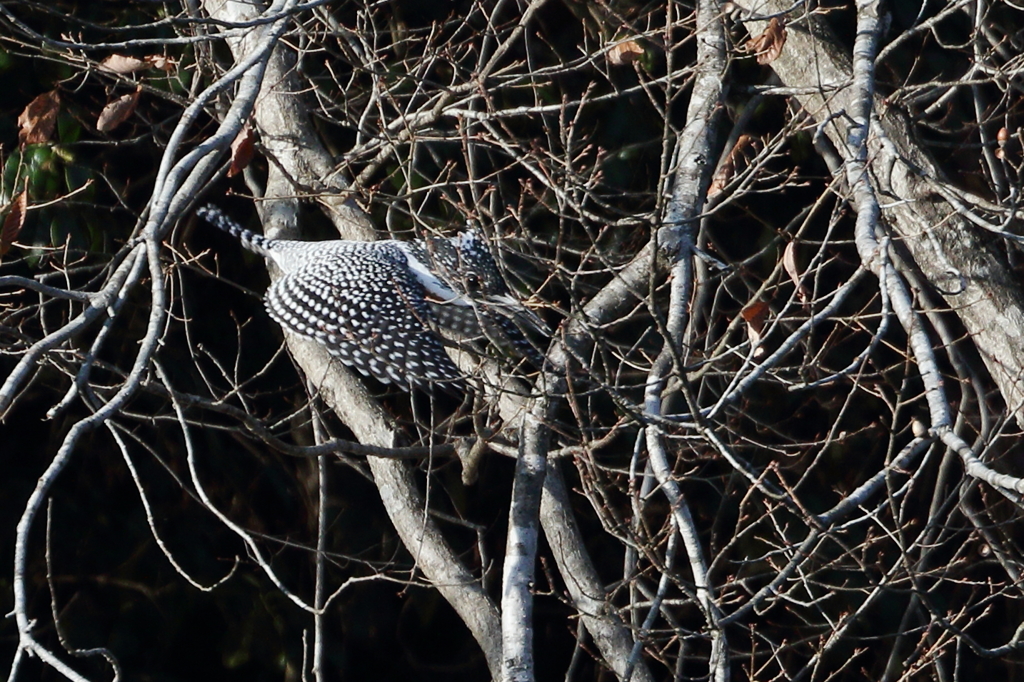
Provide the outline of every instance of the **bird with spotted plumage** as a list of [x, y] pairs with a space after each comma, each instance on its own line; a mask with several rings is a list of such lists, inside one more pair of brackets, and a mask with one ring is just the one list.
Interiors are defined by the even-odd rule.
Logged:
[[544, 360], [522, 328], [547, 335], [544, 322], [512, 295], [481, 235], [472, 229], [449, 238], [432, 237], [410, 241], [389, 240], [369, 241], [336, 240], [314, 241], [270, 239], [246, 230], [214, 205], [200, 207], [196, 214], [237, 238], [248, 249], [273, 261], [283, 273], [266, 292], [265, 302], [269, 315], [283, 327], [322, 344], [330, 354], [363, 374], [408, 390], [414, 386], [429, 389], [437, 384], [461, 390], [465, 378], [444, 349], [445, 344], [438, 330], [461, 339], [485, 339], [507, 356], [527, 359], [539, 368]]

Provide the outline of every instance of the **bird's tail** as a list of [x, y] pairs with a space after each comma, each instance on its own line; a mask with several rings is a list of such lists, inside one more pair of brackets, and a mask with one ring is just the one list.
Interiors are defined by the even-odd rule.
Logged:
[[273, 240], [262, 236], [244, 228], [216, 206], [208, 204], [197, 208], [196, 214], [211, 224], [239, 239], [246, 248], [258, 254], [268, 257], [272, 256], [272, 250]]

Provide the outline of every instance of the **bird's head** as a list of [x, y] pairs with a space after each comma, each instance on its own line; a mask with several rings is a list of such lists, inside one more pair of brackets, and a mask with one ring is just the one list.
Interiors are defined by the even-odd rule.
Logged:
[[457, 292], [464, 303], [509, 318], [519, 326], [525, 326], [543, 335], [550, 335], [550, 331], [541, 319], [521, 302], [509, 289], [494, 258], [491, 253], [483, 236], [478, 230], [470, 229], [448, 239], [436, 238], [429, 241], [428, 252], [435, 270], [453, 290]]

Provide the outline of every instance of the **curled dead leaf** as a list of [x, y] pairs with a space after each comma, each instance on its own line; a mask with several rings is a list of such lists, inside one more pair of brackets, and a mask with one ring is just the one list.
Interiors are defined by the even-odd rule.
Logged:
[[30, 102], [18, 117], [19, 133], [19, 139], [22, 145], [46, 143], [50, 140], [55, 129], [56, 121], [60, 106], [59, 94], [56, 89], [38, 96]]
[[254, 155], [254, 150], [255, 134], [248, 122], [243, 128], [236, 137], [231, 146], [231, 161], [227, 176], [232, 177], [240, 173], [248, 166]]
[[759, 36], [749, 39], [745, 46], [747, 51], [755, 53], [757, 63], [764, 65], [769, 64], [780, 56], [786, 40], [786, 30], [784, 20], [774, 16], [769, 22], [764, 31]]
[[148, 64], [144, 60], [129, 56], [114, 54], [104, 59], [97, 67], [101, 70], [118, 74], [129, 74], [139, 70], [148, 68]]
[[798, 298], [802, 303], [806, 303], [809, 298], [809, 294], [806, 288], [802, 283], [801, 275], [796, 258], [796, 241], [790, 241], [785, 247], [783, 255], [783, 265], [785, 270], [796, 288]]
[[0, 231], [0, 257], [5, 256], [17, 238], [24, 223], [27, 210], [27, 189], [16, 196], [12, 202], [8, 213], [4, 220], [2, 228]]
[[1006, 154], [1006, 147], [1010, 137], [1009, 130], [1005, 127], [1001, 127], [997, 133], [996, 139], [997, 141], [997, 148], [994, 153], [996, 157], [1001, 160], [1005, 158]]
[[129, 118], [136, 108], [141, 91], [141, 86], [133, 92], [122, 96], [108, 103], [104, 108], [98, 118], [96, 126], [100, 132], [110, 132]]
[[709, 187], [707, 194], [708, 198], [713, 197], [722, 191], [733, 178], [741, 162], [745, 162], [744, 152], [753, 143], [750, 135], [744, 134], [739, 136], [735, 144], [716, 172]]
[[760, 344], [764, 330], [765, 322], [770, 311], [770, 306], [768, 302], [762, 301], [755, 301], [744, 308], [741, 312], [741, 316], [747, 324], [747, 331], [749, 340], [753, 349], [753, 357], [758, 358], [764, 355], [765, 350]]
[[706, 197], [710, 198], [718, 194], [724, 189], [735, 174], [735, 163], [731, 152], [723, 162], [716, 172], [708, 189]]
[[144, 60], [149, 67], [169, 73], [175, 69], [177, 63], [171, 58], [164, 55], [151, 55], [144, 57]]
[[643, 47], [636, 40], [629, 40], [619, 43], [611, 47], [606, 55], [609, 63], [614, 66], [619, 66], [634, 62], [640, 58], [644, 53]]
[[115, 54], [107, 57], [97, 66], [101, 70], [124, 75], [151, 68], [168, 72], [173, 71], [175, 64], [174, 60], [164, 55], [147, 55], [141, 58]]

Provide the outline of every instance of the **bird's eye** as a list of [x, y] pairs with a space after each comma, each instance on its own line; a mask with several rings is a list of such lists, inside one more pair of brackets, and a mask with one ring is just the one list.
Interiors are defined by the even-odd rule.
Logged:
[[468, 290], [475, 291], [479, 289], [481, 283], [478, 274], [471, 272], [466, 275], [465, 281]]

